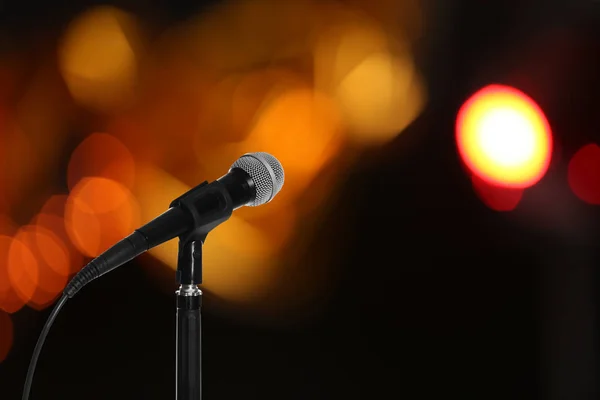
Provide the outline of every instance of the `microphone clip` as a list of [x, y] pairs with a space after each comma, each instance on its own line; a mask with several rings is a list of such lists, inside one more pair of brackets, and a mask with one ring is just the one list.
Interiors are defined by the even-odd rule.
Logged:
[[192, 227], [179, 237], [179, 250], [176, 277], [178, 285], [197, 285], [202, 283], [202, 247], [209, 233], [219, 225], [229, 219], [234, 210], [234, 203], [227, 189], [221, 182], [215, 181], [210, 184], [205, 181], [172, 202], [170, 207], [177, 207], [186, 211], [191, 215], [193, 223]]

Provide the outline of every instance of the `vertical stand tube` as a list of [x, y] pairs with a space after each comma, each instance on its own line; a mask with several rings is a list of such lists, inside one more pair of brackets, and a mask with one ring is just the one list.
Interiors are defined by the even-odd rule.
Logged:
[[201, 315], [202, 293], [198, 286], [201, 281], [202, 266], [201, 262], [202, 254], [202, 241], [191, 241], [189, 242], [180, 242], [177, 278], [180, 287], [176, 294], [177, 315], [176, 320], [176, 400], [202, 400], [202, 367], [201, 358], [202, 354], [201, 345]]
[[177, 298], [177, 331], [176, 354], [176, 400], [200, 400], [202, 397], [201, 333], [201, 305], [202, 293], [196, 285], [184, 285], [176, 292]]

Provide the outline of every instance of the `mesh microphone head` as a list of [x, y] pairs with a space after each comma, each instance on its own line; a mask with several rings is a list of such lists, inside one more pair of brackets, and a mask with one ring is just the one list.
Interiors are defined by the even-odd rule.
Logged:
[[284, 172], [281, 163], [273, 156], [265, 152], [247, 153], [239, 158], [230, 168], [240, 168], [250, 175], [254, 183], [256, 190], [255, 200], [248, 204], [248, 206], [258, 206], [267, 203], [272, 200], [281, 189], [284, 183]]

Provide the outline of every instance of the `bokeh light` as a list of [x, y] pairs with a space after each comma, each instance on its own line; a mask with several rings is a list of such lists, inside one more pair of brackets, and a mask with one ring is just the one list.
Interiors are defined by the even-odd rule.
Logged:
[[297, 89], [285, 93], [268, 105], [259, 118], [254, 128], [246, 141], [246, 148], [251, 148], [255, 151], [265, 151], [272, 154], [276, 154], [279, 161], [285, 166], [286, 176], [286, 184], [278, 196], [278, 202], [282, 205], [282, 198], [294, 195], [305, 188], [305, 186], [325, 164], [337, 154], [342, 138], [342, 121], [335, 105], [326, 95], [309, 89]]
[[8, 256], [8, 273], [11, 284], [18, 296], [26, 303], [32, 301], [40, 282], [40, 277], [41, 273], [38, 261], [29, 246], [19, 239], [25, 239], [26, 232], [20, 230], [10, 244]]
[[8, 262], [10, 249], [13, 242], [13, 235], [17, 232], [18, 228], [14, 222], [10, 218], [0, 215], [0, 308], [6, 312], [11, 313], [17, 312], [19, 310], [25, 305], [25, 301], [19, 296], [13, 287], [9, 274]]
[[520, 202], [524, 193], [524, 189], [518, 188], [511, 188], [493, 185], [479, 178], [475, 175], [472, 175], [472, 184], [475, 191], [478, 196], [486, 206], [493, 210], [502, 212], [514, 210]]
[[580, 200], [593, 205], [600, 205], [600, 148], [595, 142], [584, 146], [577, 151], [569, 162], [568, 169], [568, 182], [570, 187], [573, 192]]
[[89, 10], [72, 22], [63, 38], [59, 52], [59, 62], [62, 74], [74, 99], [86, 106], [98, 111], [109, 112], [130, 105], [134, 99], [134, 88], [137, 76], [137, 61], [136, 54], [139, 50], [141, 37], [135, 18], [127, 13], [110, 6], [101, 6]]
[[31, 224], [44, 228], [50, 231], [59, 238], [69, 255], [70, 274], [73, 274], [77, 272], [83, 267], [84, 257], [71, 241], [66, 229], [64, 220], [66, 206], [68, 199], [68, 195], [53, 195], [44, 204], [37, 215], [31, 220]]
[[129, 188], [133, 186], [135, 175], [135, 161], [130, 151], [120, 140], [113, 136], [105, 133], [94, 133], [86, 138], [72, 153], [68, 167], [68, 186], [71, 191], [79, 181], [86, 177], [102, 177], [116, 181]]
[[53, 302], [61, 293], [67, 283], [71, 268], [68, 250], [60, 238], [48, 229], [34, 225], [28, 225], [21, 228], [16, 235], [10, 249], [9, 256], [9, 272], [14, 286], [19, 294], [32, 308], [40, 310], [45, 308]]
[[460, 109], [456, 123], [456, 138], [459, 152], [463, 160], [472, 173], [492, 185], [516, 188], [524, 188], [534, 185], [543, 177], [549, 166], [552, 149], [552, 138], [549, 125], [542, 111], [536, 103], [525, 94], [511, 87], [499, 85], [490, 85], [475, 93]]
[[86, 256], [95, 257], [129, 234], [140, 225], [140, 210], [137, 201], [127, 187], [114, 180], [98, 177], [82, 179], [72, 190], [67, 201], [65, 215], [65, 224], [67, 232], [74, 245]]
[[[287, 61], [304, 57], [310, 54], [313, 38], [316, 34], [319, 23], [332, 13], [327, 11], [331, 2], [316, 2], [304, 0], [289, 1], [259, 0], [222, 1], [189, 23], [173, 40], [181, 46], [188, 48], [192, 56], [198, 59], [202, 67], [210, 71], [240, 71], [256, 65], [264, 65], [281, 60]], [[235, 42], [235, 47], [230, 46]]]
[[342, 112], [351, 138], [362, 145], [370, 145], [383, 143], [397, 136], [420, 112], [425, 102], [425, 93], [424, 86], [417, 72], [407, 42], [399, 36], [392, 37], [376, 22], [356, 13], [341, 13], [333, 24], [321, 33], [314, 52], [315, 83], [316, 88], [332, 95], [336, 100]]
[[0, 148], [0, 153], [2, 157], [3, 168], [0, 172], [0, 176], [2, 187], [2, 197], [8, 208], [20, 202], [28, 187], [34, 183], [39, 176], [44, 174], [47, 171], [41, 171], [42, 159], [36, 157], [36, 150], [34, 144], [21, 129], [17, 122], [10, 118], [4, 124], [1, 134], [3, 147], [4, 148]]
[[4, 361], [8, 355], [11, 349], [13, 344], [14, 334], [14, 329], [12, 321], [10, 315], [4, 312], [0, 311], [0, 364]]

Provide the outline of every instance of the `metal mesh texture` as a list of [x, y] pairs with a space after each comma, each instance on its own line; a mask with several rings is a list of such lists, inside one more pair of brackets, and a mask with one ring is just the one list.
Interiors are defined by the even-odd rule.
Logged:
[[256, 196], [254, 201], [248, 204], [248, 206], [258, 206], [267, 203], [273, 199], [276, 194], [280, 191], [284, 183], [284, 172], [281, 163], [273, 156], [265, 152], [247, 153], [239, 158], [230, 168], [239, 168], [248, 173], [254, 182], [256, 189]]

